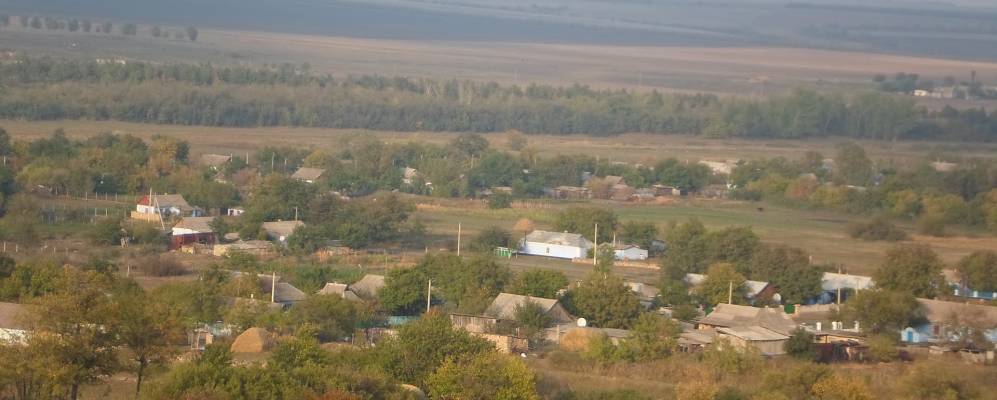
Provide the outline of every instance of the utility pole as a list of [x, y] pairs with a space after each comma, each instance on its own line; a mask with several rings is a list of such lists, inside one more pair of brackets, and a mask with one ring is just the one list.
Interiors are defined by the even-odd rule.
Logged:
[[729, 281], [728, 301], [728, 304], [732, 304], [732, 287], [733, 289], [732, 281]]
[[276, 273], [274, 269], [272, 272], [272, 276], [271, 297], [271, 303], [275, 303], [276, 282]]
[[596, 266], [598, 265], [598, 255], [599, 251], [598, 244], [598, 225], [596, 222], [594, 230], [594, 238], [593, 261], [593, 265]]
[[456, 250], [458, 258], [460, 255], [461, 245], [461, 241], [462, 227], [460, 222], [458, 223], [457, 246]]
[[298, 218], [298, 207], [294, 207], [295, 213], [295, 215], [294, 220], [296, 221], [300, 220]]
[[427, 313], [430, 309], [431, 305], [431, 300], [432, 280], [430, 279], [429, 278], [427, 290], [426, 305], [426, 309]]
[[[836, 302], [840, 307], [841, 301], [841, 287], [840, 282], [837, 286]], [[841, 271], [840, 265], [838, 269], [839, 279], [841, 278], [842, 269]]]

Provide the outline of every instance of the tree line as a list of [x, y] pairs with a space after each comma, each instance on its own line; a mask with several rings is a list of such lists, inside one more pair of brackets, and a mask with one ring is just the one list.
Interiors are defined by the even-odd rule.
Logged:
[[[96, 33], [112, 34], [114, 25], [111, 21], [95, 22], [88, 19], [71, 18], [63, 19], [47, 16], [38, 16], [22, 15], [18, 18], [21, 28], [56, 30], [65, 30], [69, 32]], [[200, 34], [196, 27], [191, 26], [171, 32], [159, 25], [155, 25], [149, 28], [150, 35], [157, 38], [168, 38], [172, 37], [178, 40], [188, 39], [195, 42]], [[120, 35], [134, 36], [138, 34], [138, 25], [131, 23], [121, 23], [119, 30]], [[7, 14], [0, 14], [0, 27], [8, 27], [11, 23], [11, 17]]]
[[405, 131], [429, 130], [434, 131], [497, 132], [516, 130], [528, 133], [609, 135], [631, 132], [687, 134], [710, 137], [797, 138], [837, 136], [889, 140], [916, 138], [927, 139], [990, 141], [997, 137], [997, 115], [981, 110], [931, 112], [917, 106], [912, 99], [874, 92], [849, 94], [825, 94], [803, 89], [763, 99], [722, 99], [714, 95], [642, 93], [620, 90], [598, 90], [580, 85], [561, 87], [534, 84], [524, 87], [466, 81], [370, 76], [336, 78], [312, 75], [306, 66], [253, 69], [210, 66], [153, 65], [130, 61], [124, 66], [102, 65], [97, 62], [47, 59], [20, 59], [3, 66], [13, 72], [5, 75], [9, 86], [0, 104], [0, 117], [32, 120], [85, 119], [192, 125], [247, 127], [258, 126], [298, 126]]

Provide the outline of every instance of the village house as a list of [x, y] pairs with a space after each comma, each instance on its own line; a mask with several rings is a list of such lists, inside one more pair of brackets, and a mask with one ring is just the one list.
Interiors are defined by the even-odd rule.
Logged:
[[648, 260], [648, 251], [632, 244], [617, 244], [613, 246], [614, 255], [614, 259], [623, 261], [644, 260]]
[[723, 339], [736, 348], [745, 348], [749, 346], [756, 348], [764, 355], [768, 356], [785, 354], [783, 346], [793, 332], [798, 326], [791, 318], [780, 310], [775, 308], [764, 308], [727, 304], [719, 304], [710, 314], [700, 319], [697, 323], [697, 330], [716, 330], [718, 340]]
[[362, 299], [352, 291], [349, 289], [348, 285], [339, 283], [331, 282], [333, 283], [326, 283], [324, 287], [317, 292], [318, 295], [332, 295], [340, 297], [346, 300], [355, 301], [362, 301]]
[[862, 290], [868, 290], [874, 288], [874, 283], [871, 277], [829, 272], [825, 272], [822, 276], [821, 282], [822, 290], [822, 294], [813, 299], [810, 303], [822, 304], [843, 303], [856, 292]]
[[537, 304], [554, 323], [566, 323], [573, 322], [577, 319], [571, 315], [566, 310], [557, 299], [550, 299], [518, 295], [506, 293], [500, 293], [486, 310], [484, 315], [496, 318], [508, 320], [515, 320], [515, 315], [516, 309], [523, 306], [529, 302]]
[[314, 183], [324, 175], [325, 171], [324, 169], [315, 168], [301, 167], [296, 171], [292, 174], [291, 178], [304, 182], [309, 183]]
[[264, 222], [261, 227], [266, 233], [269, 240], [275, 241], [283, 245], [287, 245], [287, 240], [294, 232], [297, 228], [305, 225], [304, 222], [295, 220], [296, 221], [280, 221]]
[[23, 319], [27, 310], [25, 306], [15, 303], [0, 302], [0, 344], [9, 344], [24, 343], [30, 333], [30, 327]]
[[656, 196], [680, 196], [683, 194], [681, 189], [673, 186], [659, 184], [651, 185], [651, 189], [653, 189]]
[[[746, 280], [744, 285], [746, 296], [749, 302], [754, 302], [755, 299], [762, 298], [771, 298], [774, 300], [778, 300], [775, 292], [775, 288], [767, 282], [750, 280]], [[684, 281], [691, 287], [697, 286], [706, 280], [706, 275], [700, 274], [689, 273], [685, 275]]]
[[660, 289], [644, 283], [638, 282], [624, 282], [637, 296], [642, 306], [646, 309], [650, 308], [660, 293]]
[[962, 333], [959, 328], [964, 327], [979, 327], [989, 342], [997, 342], [997, 307], [987, 305], [945, 301], [929, 299], [917, 299], [924, 316], [923, 320], [919, 325], [907, 327], [901, 331], [901, 341], [910, 344], [930, 344], [957, 341]]
[[601, 336], [604, 336], [609, 339], [612, 344], [617, 345], [629, 338], [631, 334], [630, 330], [611, 328], [592, 327], [577, 323], [562, 323], [545, 330], [545, 339], [550, 342], [558, 344], [561, 349], [567, 351], [584, 351], [588, 349], [592, 340]]
[[542, 256], [567, 259], [583, 258], [587, 257], [589, 250], [593, 248], [593, 244], [581, 235], [570, 233], [561, 233], [535, 230], [523, 238], [520, 244], [520, 253], [528, 255]]
[[135, 211], [131, 212], [131, 218], [151, 222], [159, 222], [163, 219], [178, 217], [182, 218], [203, 216], [204, 212], [199, 208], [191, 206], [182, 195], [176, 194], [171, 194], [157, 195], [153, 194], [144, 196], [137, 202]]
[[227, 164], [231, 161], [232, 157], [231, 155], [207, 154], [203, 154], [200, 156], [199, 163], [201, 166], [208, 167], [215, 171], [221, 170]]
[[359, 280], [349, 285], [349, 290], [354, 293], [362, 299], [367, 300], [375, 300], [378, 298], [380, 291], [385, 285], [385, 277], [381, 275], [368, 274]]
[[188, 246], [199, 245], [213, 245], [217, 240], [216, 235], [210, 225], [213, 219], [212, 217], [185, 217], [178, 222], [172, 229], [170, 250], [178, 250]]
[[930, 163], [931, 167], [938, 172], [951, 172], [957, 170], [958, 164], [950, 162], [935, 161]]
[[499, 352], [508, 354], [525, 352], [529, 350], [529, 342], [527, 338], [515, 335], [511, 335], [496, 333], [497, 326], [501, 320], [493, 317], [461, 314], [450, 314], [451, 323], [454, 328], [461, 329], [473, 335], [487, 340], [493, 344]]
[[591, 192], [588, 188], [573, 186], [559, 186], [546, 191], [549, 196], [558, 199], [586, 199], [591, 198]]

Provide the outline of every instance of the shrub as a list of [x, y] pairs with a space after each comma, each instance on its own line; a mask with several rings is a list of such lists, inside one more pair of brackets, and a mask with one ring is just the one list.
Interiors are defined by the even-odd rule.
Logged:
[[789, 355], [802, 360], [813, 360], [816, 356], [816, 346], [814, 340], [814, 336], [802, 328], [795, 329], [789, 339], [784, 345], [785, 350]]
[[847, 231], [850, 237], [868, 241], [877, 241], [881, 240], [888, 241], [899, 241], [908, 239], [908, 235], [903, 231], [885, 218], [877, 217], [865, 223], [855, 223], [848, 226]]
[[504, 193], [494, 193], [488, 200], [488, 205], [490, 209], [501, 209], [510, 208], [512, 203], [512, 199], [511, 195]]
[[188, 273], [188, 269], [180, 262], [171, 256], [159, 255], [153, 255], [140, 260], [138, 263], [142, 272], [149, 276], [163, 277], [174, 276], [180, 276]]
[[898, 352], [896, 348], [896, 341], [892, 334], [879, 334], [869, 338], [868, 342], [869, 348], [869, 354], [874, 361], [885, 362], [892, 362], [898, 358]]

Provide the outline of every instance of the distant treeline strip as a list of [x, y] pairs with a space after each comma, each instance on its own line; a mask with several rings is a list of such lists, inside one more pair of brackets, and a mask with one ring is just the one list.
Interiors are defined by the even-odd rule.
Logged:
[[527, 133], [608, 135], [632, 132], [687, 134], [714, 137], [793, 138], [836, 136], [890, 140], [911, 138], [986, 141], [997, 140], [997, 114], [981, 110], [926, 112], [908, 98], [869, 91], [850, 95], [827, 95], [804, 89], [762, 100], [722, 99], [712, 95], [692, 94], [635, 93], [622, 90], [596, 90], [583, 86], [557, 87], [541, 85], [515, 86], [452, 80], [447, 81], [371, 76], [337, 78], [310, 73], [308, 66], [285, 65], [256, 68], [182, 64], [163, 65], [117, 60], [78, 61], [47, 58], [23, 59], [0, 64], [0, 118], [36, 120], [75, 119], [106, 120], [169, 124], [242, 127], [269, 126], [297, 126], [404, 131], [451, 131], [496, 132], [518, 130]]

